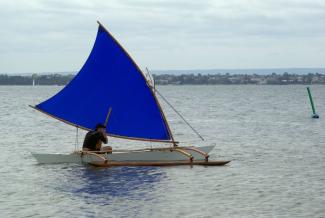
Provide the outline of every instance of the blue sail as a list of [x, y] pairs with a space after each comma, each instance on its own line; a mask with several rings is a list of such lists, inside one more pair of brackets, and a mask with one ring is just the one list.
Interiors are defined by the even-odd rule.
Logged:
[[105, 121], [110, 107], [112, 109], [107, 126], [107, 133], [112, 136], [126, 138], [156, 141], [172, 141], [172, 137], [167, 122], [157, 99], [142, 73], [137, 65], [123, 48], [105, 28], [98, 21], [99, 27], [95, 43], [91, 52], [86, 62], [74, 79], [59, 92], [55, 95], [47, 100], [35, 106], [36, 109], [62, 121], [89, 130], [94, 129], [97, 123], [105, 123]]

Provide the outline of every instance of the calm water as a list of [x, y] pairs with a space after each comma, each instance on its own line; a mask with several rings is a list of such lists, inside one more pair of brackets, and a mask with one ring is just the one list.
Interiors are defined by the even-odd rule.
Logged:
[[[229, 159], [233, 161], [227, 166], [206, 168], [198, 166], [191, 168], [186, 166], [165, 168], [145, 167], [141, 168], [129, 167], [100, 169], [72, 164], [48, 165], [38, 165], [29, 152], [71, 152], [75, 148], [76, 136], [75, 129], [50, 118], [28, 107], [28, 104], [35, 104], [58, 92], [62, 87], [0, 87], [0, 176], [0, 217], [217, 217], [325, 217], [325, 86], [312, 86], [315, 103], [321, 118], [317, 120], [310, 118], [311, 111], [304, 86], [164, 86], [158, 88], [199, 131], [208, 140], [202, 143], [164, 103], [166, 114], [177, 139], [191, 145], [217, 144], [211, 155], [211, 159]], [[127, 141], [110, 139], [114, 148], [139, 148], [145, 146], [156, 146], [156, 144], [131, 143]], [[85, 132], [79, 132], [78, 140], [81, 144]]]

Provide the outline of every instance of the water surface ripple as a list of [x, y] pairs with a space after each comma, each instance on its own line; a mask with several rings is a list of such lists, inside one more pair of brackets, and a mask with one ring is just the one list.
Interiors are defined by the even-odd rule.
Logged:
[[[76, 134], [75, 129], [29, 108], [27, 104], [35, 104], [53, 95], [63, 87], [52, 86], [34, 87], [0, 86], [0, 147], [1, 151], [0, 156], [0, 217], [325, 217], [325, 86], [311, 86], [316, 106], [320, 116], [318, 120], [310, 118], [311, 111], [305, 86], [237, 86], [159, 86], [159, 90], [191, 123], [207, 140], [201, 143], [195, 135], [166, 105], [162, 104], [177, 140], [185, 142], [184, 145], [205, 145], [213, 143], [217, 145], [211, 155], [211, 159], [232, 159], [231, 163], [225, 167], [189, 167], [185, 166], [160, 168], [150, 167], [126, 167], [101, 169], [74, 164], [38, 165], [29, 152], [72, 152], [75, 146]], [[145, 146], [158, 146], [154, 143], [135, 143], [123, 140], [109, 139], [114, 148], [139, 148]], [[81, 131], [78, 138], [80, 145], [86, 132]]]

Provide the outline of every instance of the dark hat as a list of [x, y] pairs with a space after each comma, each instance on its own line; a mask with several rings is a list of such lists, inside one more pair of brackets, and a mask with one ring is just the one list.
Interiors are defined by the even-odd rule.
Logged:
[[105, 128], [106, 130], [106, 126], [100, 123], [97, 124], [95, 129], [98, 130], [100, 128]]

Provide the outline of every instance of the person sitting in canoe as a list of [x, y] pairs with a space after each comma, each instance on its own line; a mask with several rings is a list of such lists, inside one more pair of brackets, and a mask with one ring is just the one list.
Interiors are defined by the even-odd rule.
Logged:
[[83, 151], [103, 151], [112, 152], [112, 148], [113, 147], [109, 146], [102, 147], [102, 143], [107, 144], [108, 138], [107, 140], [106, 130], [106, 126], [102, 124], [97, 124], [95, 129], [94, 131], [90, 131], [86, 134], [83, 145]]

